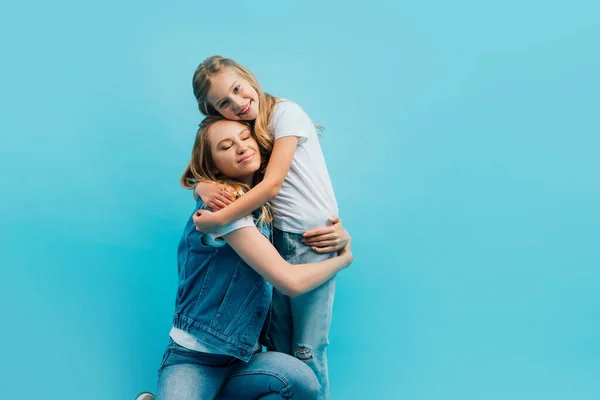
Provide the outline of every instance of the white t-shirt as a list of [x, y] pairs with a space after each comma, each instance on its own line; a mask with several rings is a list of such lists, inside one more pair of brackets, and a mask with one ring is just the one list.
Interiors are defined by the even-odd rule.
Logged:
[[[170, 337], [179, 345], [190, 350], [214, 354], [227, 354], [201, 341], [197, 338], [184, 330], [174, 327], [173, 326], [170, 332]], [[255, 226], [252, 215], [247, 215], [219, 228], [215, 232], [208, 234], [210, 240], [214, 241], [217, 247], [222, 240], [224, 242], [223, 236], [241, 228]], [[254, 347], [254, 351], [257, 351], [261, 349], [261, 345], [257, 342]]]
[[302, 233], [307, 230], [325, 226], [329, 217], [338, 215], [338, 208], [332, 185], [314, 124], [305, 112], [296, 103], [286, 100], [281, 100], [275, 107], [269, 123], [269, 129], [273, 134], [275, 140], [288, 136], [295, 136], [299, 137], [298, 143], [290, 169], [277, 196], [271, 201], [274, 217], [273, 226], [283, 231], [294, 233]]

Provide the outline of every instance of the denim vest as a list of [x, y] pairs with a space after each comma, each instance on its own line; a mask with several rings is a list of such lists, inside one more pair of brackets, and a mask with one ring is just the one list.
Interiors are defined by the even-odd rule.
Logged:
[[[189, 333], [203, 342], [243, 361], [248, 361], [264, 325], [269, 312], [272, 293], [272, 286], [242, 260], [232, 248], [224, 241], [214, 241], [207, 235], [196, 230], [191, 214], [178, 246], [178, 266], [179, 278], [173, 322], [173, 326]], [[265, 224], [258, 228], [265, 236], [269, 237], [271, 227]], [[199, 198], [195, 211], [206, 207]]]

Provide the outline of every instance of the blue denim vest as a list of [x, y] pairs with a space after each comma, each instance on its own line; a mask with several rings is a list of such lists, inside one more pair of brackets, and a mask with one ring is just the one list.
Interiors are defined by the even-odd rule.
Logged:
[[[196, 230], [192, 218], [193, 212], [186, 225], [178, 247], [178, 266], [179, 278], [173, 326], [186, 331], [205, 343], [241, 360], [248, 361], [265, 323], [269, 310], [272, 293], [272, 286], [242, 260], [232, 248], [223, 241], [214, 241], [207, 235]], [[270, 227], [264, 224], [258, 228], [269, 238]], [[198, 200], [194, 211], [204, 207], [202, 200]]]

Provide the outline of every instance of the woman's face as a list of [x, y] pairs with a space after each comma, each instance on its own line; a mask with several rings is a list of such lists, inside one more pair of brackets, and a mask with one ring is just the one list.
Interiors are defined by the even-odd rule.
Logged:
[[207, 134], [210, 145], [211, 153], [215, 166], [220, 173], [230, 178], [250, 185], [255, 172], [260, 168], [261, 162], [261, 157], [258, 144], [252, 135], [248, 127], [238, 122], [226, 120], [222, 120], [213, 124], [209, 129]]
[[212, 77], [211, 86], [207, 94], [207, 99], [212, 106], [225, 118], [233, 121], [238, 120], [251, 121], [255, 120], [258, 114], [259, 101], [257, 92], [250, 84], [249, 82], [243, 79], [235, 72], [229, 69], [227, 69]]

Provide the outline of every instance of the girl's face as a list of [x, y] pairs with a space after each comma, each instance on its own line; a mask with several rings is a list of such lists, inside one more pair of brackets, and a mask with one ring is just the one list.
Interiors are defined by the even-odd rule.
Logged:
[[230, 178], [246, 184], [251, 185], [254, 174], [260, 167], [261, 161], [261, 157], [258, 145], [247, 126], [237, 122], [226, 120], [221, 120], [212, 125], [207, 133], [211, 151], [212, 158], [216, 167], [220, 173]]
[[211, 86], [207, 94], [207, 99], [212, 106], [225, 118], [233, 121], [238, 120], [250, 121], [255, 120], [258, 114], [259, 101], [258, 94], [248, 81], [244, 80], [235, 72], [229, 69], [227, 69], [212, 77]]

